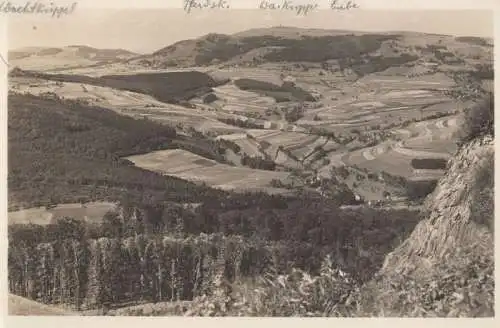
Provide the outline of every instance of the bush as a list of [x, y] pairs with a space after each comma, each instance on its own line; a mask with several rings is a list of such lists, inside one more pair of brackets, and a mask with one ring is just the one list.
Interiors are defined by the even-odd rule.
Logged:
[[203, 102], [206, 104], [209, 104], [219, 99], [218, 98], [214, 93], [210, 93], [208, 94], [203, 98]]
[[427, 180], [417, 181], [408, 180], [406, 183], [406, 191], [408, 199], [414, 201], [422, 200], [423, 199], [432, 192], [433, 192], [437, 185], [438, 180]]
[[242, 165], [250, 167], [254, 169], [259, 169], [263, 170], [274, 171], [276, 168], [276, 164], [271, 160], [264, 159], [260, 157], [254, 157], [244, 154], [241, 158], [241, 163]]
[[474, 222], [487, 226], [493, 234], [494, 230], [494, 158], [494, 154], [492, 152], [477, 169], [475, 183], [476, 181], [474, 199], [471, 206], [471, 217]]
[[331, 313], [336, 315], [359, 316], [417, 317], [494, 317], [494, 257], [490, 254], [478, 254], [467, 250], [451, 257], [437, 265], [431, 274], [420, 277], [395, 274], [383, 279], [377, 279], [378, 286], [374, 291], [363, 287], [360, 292], [351, 296], [352, 305], [342, 309], [341, 313]]
[[494, 97], [492, 93], [490, 94], [465, 112], [464, 115], [464, 122], [459, 137], [459, 144], [462, 144], [484, 135], [490, 135], [494, 136]]

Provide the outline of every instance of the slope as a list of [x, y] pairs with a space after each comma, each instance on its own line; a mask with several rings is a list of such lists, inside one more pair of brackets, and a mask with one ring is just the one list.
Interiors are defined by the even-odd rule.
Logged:
[[460, 149], [448, 163], [447, 173], [439, 182], [434, 192], [426, 198], [425, 208], [426, 218], [418, 224], [408, 239], [387, 256], [383, 266], [376, 278], [362, 290], [358, 306], [364, 315], [407, 316], [489, 317], [494, 315], [494, 182], [494, 157], [493, 120], [494, 106], [492, 94], [489, 99], [476, 105], [466, 112], [460, 139], [463, 143]]
[[447, 65], [465, 64], [464, 69], [469, 69], [478, 63], [477, 58], [488, 56], [492, 53], [491, 42], [486, 39], [435, 35], [412, 32], [396, 32], [374, 33], [308, 29], [289, 27], [274, 27], [270, 28], [254, 29], [230, 35], [212, 33], [195, 39], [181, 41], [163, 48], [153, 53], [130, 59], [127, 63], [152, 68], [163, 68], [216, 65], [223, 64], [253, 66], [267, 63], [306, 62], [331, 65], [336, 64], [342, 67], [350, 67], [364, 74], [368, 71], [382, 71], [388, 68], [419, 60], [421, 62], [432, 62]]
[[65, 315], [80, 315], [77, 313], [75, 313], [69, 310], [63, 309], [53, 306], [46, 305], [41, 303], [30, 300], [13, 294], [8, 294], [8, 314], [11, 315], [23, 315], [21, 316], [32, 315], [58, 316]]
[[212, 87], [218, 86], [218, 83], [208, 75], [204, 73], [195, 71], [181, 72], [155, 73], [132, 74], [126, 75], [106, 75], [98, 78], [80, 75], [64, 74], [49, 74], [32, 71], [27, 71], [17, 68], [13, 68], [9, 73], [9, 77], [24, 77], [29, 78], [44, 79], [52, 81], [88, 84], [97, 86], [106, 87], [149, 95], [160, 101], [170, 103], [178, 103], [192, 98], [198, 95], [202, 95], [210, 91]]
[[102, 108], [85, 106], [74, 101], [14, 94], [9, 96], [8, 120], [9, 174], [9, 206], [34, 206], [95, 200], [106, 200], [115, 201], [126, 195], [133, 198], [151, 201], [174, 200], [187, 201], [221, 193], [177, 179], [167, 177], [137, 168], [121, 157], [167, 148], [176, 138], [176, 133], [173, 128], [146, 120], [136, 120]]

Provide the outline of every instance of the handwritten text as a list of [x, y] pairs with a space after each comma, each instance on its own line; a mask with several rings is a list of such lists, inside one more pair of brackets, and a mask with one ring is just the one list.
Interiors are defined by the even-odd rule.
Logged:
[[266, 0], [262, 0], [259, 5], [259, 9], [270, 10], [283, 10], [294, 11], [298, 15], [306, 15], [320, 6], [317, 3], [301, 4], [293, 4], [293, 1], [285, 0], [279, 3]]
[[354, 1], [348, 0], [350, 1], [331, 0], [330, 3], [330, 8], [333, 10], [340, 10], [340, 11], [344, 10], [357, 9], [361, 7]]
[[57, 18], [61, 17], [61, 15], [68, 15], [73, 13], [77, 6], [76, 2], [70, 5], [66, 6], [60, 6], [53, 2], [48, 3], [43, 3], [36, 1], [32, 2], [28, 2], [20, 4], [9, 1], [4, 1], [0, 3], [0, 13], [13, 14], [47, 14]]
[[184, 0], [184, 9], [187, 13], [191, 13], [192, 9], [229, 9], [230, 7], [229, 3], [225, 0]]

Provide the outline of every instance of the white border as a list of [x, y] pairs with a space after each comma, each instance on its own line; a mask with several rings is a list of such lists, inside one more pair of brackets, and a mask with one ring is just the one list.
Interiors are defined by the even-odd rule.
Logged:
[[[451, 327], [494, 327], [496, 319], [370, 319], [332, 319], [254, 318], [215, 318], [145, 317], [30, 317], [7, 316], [7, 297], [0, 297], [1, 307], [1, 314], [4, 320], [0, 321], [8, 327], [53, 327], [55, 324], [68, 327], [105, 327], [109, 328], [113, 325], [123, 328], [139, 326], [158, 327], [172, 326], [200, 325], [207, 327], [221, 327], [225, 325], [229, 327], [271, 326], [279, 324], [291, 327], [296, 327], [304, 325], [325, 326], [335, 325], [346, 326], [368, 325], [372, 327], [399, 327], [403, 325], [407, 327], [423, 326], [432, 327], [440, 327], [447, 324]], [[495, 44], [500, 33], [500, 14], [498, 10], [500, 6], [500, 1], [496, 0], [444, 0], [357, 0], [363, 10], [368, 9], [419, 10], [426, 9], [454, 10], [461, 9], [488, 9], [495, 10]], [[0, 105], [1, 139], [0, 170], [3, 181], [0, 185], [0, 208], [4, 216], [7, 210], [7, 103], [7, 68], [0, 62], [0, 83], [1, 87]], [[182, 8], [182, 0], [145, 0], [141, 1], [119, 0], [83, 0], [79, 2], [79, 8]], [[2, 251], [0, 259], [2, 266], [1, 274], [2, 281], [0, 290], [3, 295], [7, 295], [7, 281], [6, 277], [7, 261], [7, 220], [5, 216], [2, 222], [0, 244]], [[0, 13], [0, 52], [6, 59], [7, 45], [7, 16]], [[233, 9], [249, 9], [257, 6], [258, 0], [229, 0]], [[495, 62], [499, 63], [500, 53], [495, 45]], [[495, 81], [495, 92], [500, 89], [500, 81]], [[308, 2], [326, 5], [326, 0]], [[496, 278], [498, 278], [498, 264], [495, 264]], [[495, 240], [496, 250], [498, 255], [498, 240]], [[494, 309], [497, 314], [499, 310], [498, 303]], [[496, 126], [497, 136], [500, 131], [500, 127]], [[293, 1], [297, 3], [304, 3], [308, 1]], [[497, 152], [496, 163], [500, 159]], [[495, 295], [499, 295], [497, 286]], [[494, 69], [497, 71], [498, 63]]]

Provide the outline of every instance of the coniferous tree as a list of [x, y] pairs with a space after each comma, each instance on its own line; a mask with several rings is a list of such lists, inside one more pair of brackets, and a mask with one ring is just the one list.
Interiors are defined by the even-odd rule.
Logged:
[[139, 292], [141, 302], [144, 298], [145, 286], [145, 276], [146, 270], [145, 263], [145, 255], [146, 241], [143, 234], [138, 234], [135, 238], [135, 244], [137, 252], [138, 260], [137, 266], [138, 266], [140, 274], [139, 279], [139, 285], [140, 287], [138, 292]]
[[97, 240], [89, 240], [89, 257], [88, 278], [88, 282], [86, 294], [86, 302], [88, 308], [93, 308], [100, 305], [102, 301], [101, 260], [101, 254], [100, 246]]
[[52, 301], [51, 296], [52, 289], [51, 282], [52, 272], [54, 264], [53, 261], [54, 256], [52, 246], [52, 244], [48, 243], [43, 243], [38, 245], [35, 250], [36, 252], [36, 268], [37, 294], [37, 299], [44, 303], [49, 303]]
[[130, 298], [137, 297], [139, 294], [141, 286], [140, 283], [141, 271], [138, 263], [140, 263], [140, 259], [137, 247], [135, 240], [135, 237], [129, 237], [123, 241], [124, 253], [124, 268], [123, 273], [124, 279], [123, 283], [125, 291], [125, 295]]

